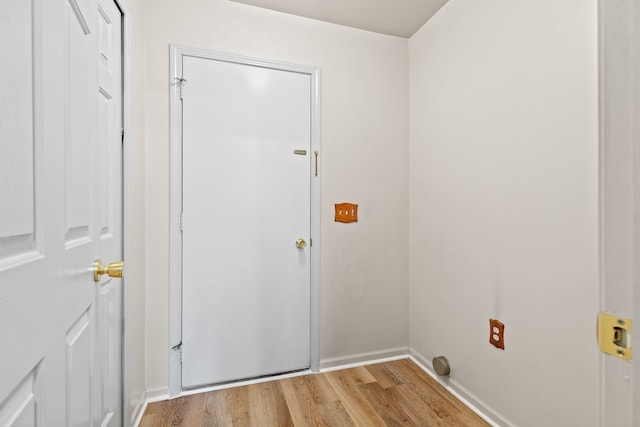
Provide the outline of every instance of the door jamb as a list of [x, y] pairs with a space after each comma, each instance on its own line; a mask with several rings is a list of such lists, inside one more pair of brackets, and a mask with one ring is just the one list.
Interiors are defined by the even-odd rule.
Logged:
[[[637, 24], [640, 19], [640, 0], [599, 0], [598, 4], [600, 144], [600, 310], [639, 321], [640, 305], [640, 226], [640, 76], [637, 72], [640, 68], [640, 54], [636, 48], [640, 35]], [[637, 375], [640, 364], [637, 355], [629, 362], [600, 353], [600, 426], [615, 425], [629, 425], [640, 426], [640, 412], [637, 408], [640, 401], [640, 379]], [[632, 337], [632, 347], [640, 351], [640, 340], [636, 333]]]
[[[181, 85], [189, 83], [180, 81], [182, 75], [182, 57], [188, 56], [262, 67], [306, 74], [311, 77], [311, 151], [320, 151], [320, 106], [319, 91], [320, 71], [318, 67], [300, 65], [221, 52], [186, 47], [172, 44], [170, 48], [170, 174], [170, 207], [169, 306], [169, 397], [175, 397], [182, 393], [181, 345], [182, 341], [182, 237], [181, 226], [182, 204], [182, 119], [180, 99]], [[310, 370], [318, 373], [320, 366], [320, 334], [319, 330], [320, 318], [320, 172], [316, 177], [311, 167], [311, 238], [310, 323]]]
[[[122, 150], [122, 245], [124, 265], [131, 265], [132, 261], [130, 255], [133, 251], [133, 243], [129, 231], [133, 222], [133, 218], [127, 201], [132, 199], [132, 192], [133, 172], [136, 168], [134, 161], [131, 116], [132, 94], [132, 31], [132, 16], [126, 0], [114, 0], [122, 15], [121, 41], [122, 57], [121, 67], [122, 71], [122, 127], [123, 131]], [[122, 341], [122, 360], [121, 364], [122, 374], [122, 381], [121, 399], [123, 423], [125, 427], [131, 426], [144, 408], [146, 394], [143, 390], [141, 395], [136, 397], [136, 404], [134, 408], [129, 405], [133, 400], [131, 385], [131, 368], [129, 363], [130, 357], [129, 339], [130, 330], [127, 326], [131, 324], [127, 308], [129, 286], [124, 285], [126, 279], [123, 276], [122, 309], [122, 320], [123, 324]]]

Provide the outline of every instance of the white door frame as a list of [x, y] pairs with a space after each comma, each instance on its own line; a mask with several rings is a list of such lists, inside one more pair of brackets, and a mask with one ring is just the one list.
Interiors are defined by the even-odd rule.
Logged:
[[[640, 19], [640, 0], [599, 0], [598, 9], [599, 31], [600, 153], [600, 310], [621, 316], [631, 318], [636, 322], [635, 331], [640, 325], [640, 74], [640, 54], [638, 50], [640, 35], [637, 24]], [[632, 334], [633, 360], [627, 362], [605, 354], [600, 354], [600, 426], [621, 425], [640, 426], [640, 382], [638, 376], [640, 364], [640, 333]]]
[[[182, 119], [180, 98], [181, 84], [189, 84], [178, 79], [182, 76], [182, 58], [186, 56], [257, 66], [309, 75], [311, 79], [311, 151], [320, 151], [320, 114], [319, 85], [320, 71], [318, 67], [306, 66], [276, 61], [260, 59], [234, 54], [170, 45], [170, 144], [171, 148], [170, 159], [170, 240], [169, 281], [170, 292], [169, 311], [170, 326], [169, 337], [169, 397], [175, 397], [182, 393], [182, 377], [180, 355], [180, 347], [182, 340], [182, 238], [181, 225], [182, 203]], [[315, 372], [319, 371], [319, 341], [320, 261], [320, 174], [315, 174], [316, 163], [312, 163], [311, 174], [311, 264], [310, 339], [311, 371]]]
[[[134, 158], [131, 117], [132, 81], [132, 16], [126, 0], [114, 0], [122, 14], [122, 118], [123, 140], [122, 154], [123, 158], [122, 171], [123, 175], [122, 188], [122, 217], [123, 258], [125, 269], [133, 262], [130, 258], [134, 246], [129, 232], [132, 226], [133, 219], [127, 201], [131, 199], [132, 183], [132, 174], [135, 169]], [[132, 426], [144, 407], [146, 395], [135, 396], [137, 402], [133, 410], [130, 404], [134, 398], [131, 394], [130, 353], [129, 338], [130, 330], [128, 326], [132, 324], [129, 320], [130, 314], [135, 308], [129, 309], [127, 303], [131, 299], [127, 297], [131, 290], [127, 285], [126, 276], [122, 280], [123, 291], [122, 298], [123, 331], [122, 338], [122, 391], [121, 395], [122, 403], [123, 427]]]

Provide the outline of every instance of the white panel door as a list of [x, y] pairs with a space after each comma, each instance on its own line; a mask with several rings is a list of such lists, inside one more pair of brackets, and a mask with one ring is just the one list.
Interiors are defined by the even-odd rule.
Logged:
[[[310, 364], [310, 201], [311, 76], [305, 74], [202, 58], [185, 57], [183, 61], [183, 166], [183, 389], [308, 368]], [[296, 248], [297, 239], [305, 239], [308, 247]], [[294, 154], [294, 150], [304, 150], [307, 154]]]
[[[100, 8], [95, 0], [0, 1], [0, 55], [6, 60], [0, 61], [0, 178], [0, 338], [0, 426], [121, 426], [120, 357], [102, 356], [120, 351], [120, 298], [105, 278], [97, 285], [93, 280], [92, 264], [95, 259], [116, 260], [122, 256], [121, 197], [120, 77], [119, 62], [112, 65], [117, 71], [116, 86], [105, 90], [113, 99], [103, 115], [102, 92], [98, 79], [99, 57]], [[109, 53], [113, 57], [119, 56], [120, 12], [110, 18], [114, 26], [102, 26], [118, 51]], [[102, 204], [107, 197], [109, 205]]]

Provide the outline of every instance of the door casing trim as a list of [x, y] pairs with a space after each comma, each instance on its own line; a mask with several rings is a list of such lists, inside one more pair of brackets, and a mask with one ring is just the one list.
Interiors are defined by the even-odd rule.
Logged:
[[[133, 262], [129, 256], [133, 251], [132, 237], [129, 231], [134, 220], [127, 202], [132, 198], [133, 172], [136, 168], [134, 157], [134, 141], [132, 137], [132, 42], [131, 44], [133, 30], [132, 17], [128, 4], [128, 0], [114, 0], [122, 15], [122, 107], [122, 127], [123, 131], [122, 150], [122, 228], [123, 260], [126, 266]], [[128, 427], [136, 424], [136, 419], [140, 419], [146, 406], [146, 391], [136, 396], [132, 396], [131, 376], [129, 336], [131, 329], [127, 326], [131, 323], [128, 307], [130, 286], [125, 286], [125, 278], [123, 278], [122, 307], [123, 324], [122, 343], [122, 387], [121, 398], [123, 426]], [[131, 407], [131, 402], [135, 402], [135, 406]]]
[[[182, 395], [182, 372], [180, 347], [182, 340], [182, 237], [181, 226], [182, 204], [182, 119], [180, 99], [180, 83], [179, 79], [182, 75], [182, 60], [185, 56], [222, 61], [305, 74], [311, 77], [311, 151], [320, 151], [320, 68], [209, 50], [186, 47], [172, 44], [170, 51], [170, 217], [169, 292], [169, 375], [169, 397]], [[314, 173], [315, 164], [312, 163], [311, 174], [311, 240], [310, 317], [310, 370], [318, 373], [320, 366], [320, 252], [321, 247], [320, 232], [320, 214], [321, 210], [320, 163], [318, 163], [318, 177]]]

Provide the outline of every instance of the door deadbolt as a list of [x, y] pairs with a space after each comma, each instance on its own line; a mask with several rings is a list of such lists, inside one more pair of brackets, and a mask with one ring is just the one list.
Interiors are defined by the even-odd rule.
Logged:
[[296, 240], [296, 247], [299, 249], [304, 249], [306, 246], [306, 241], [303, 239], [301, 238]]

